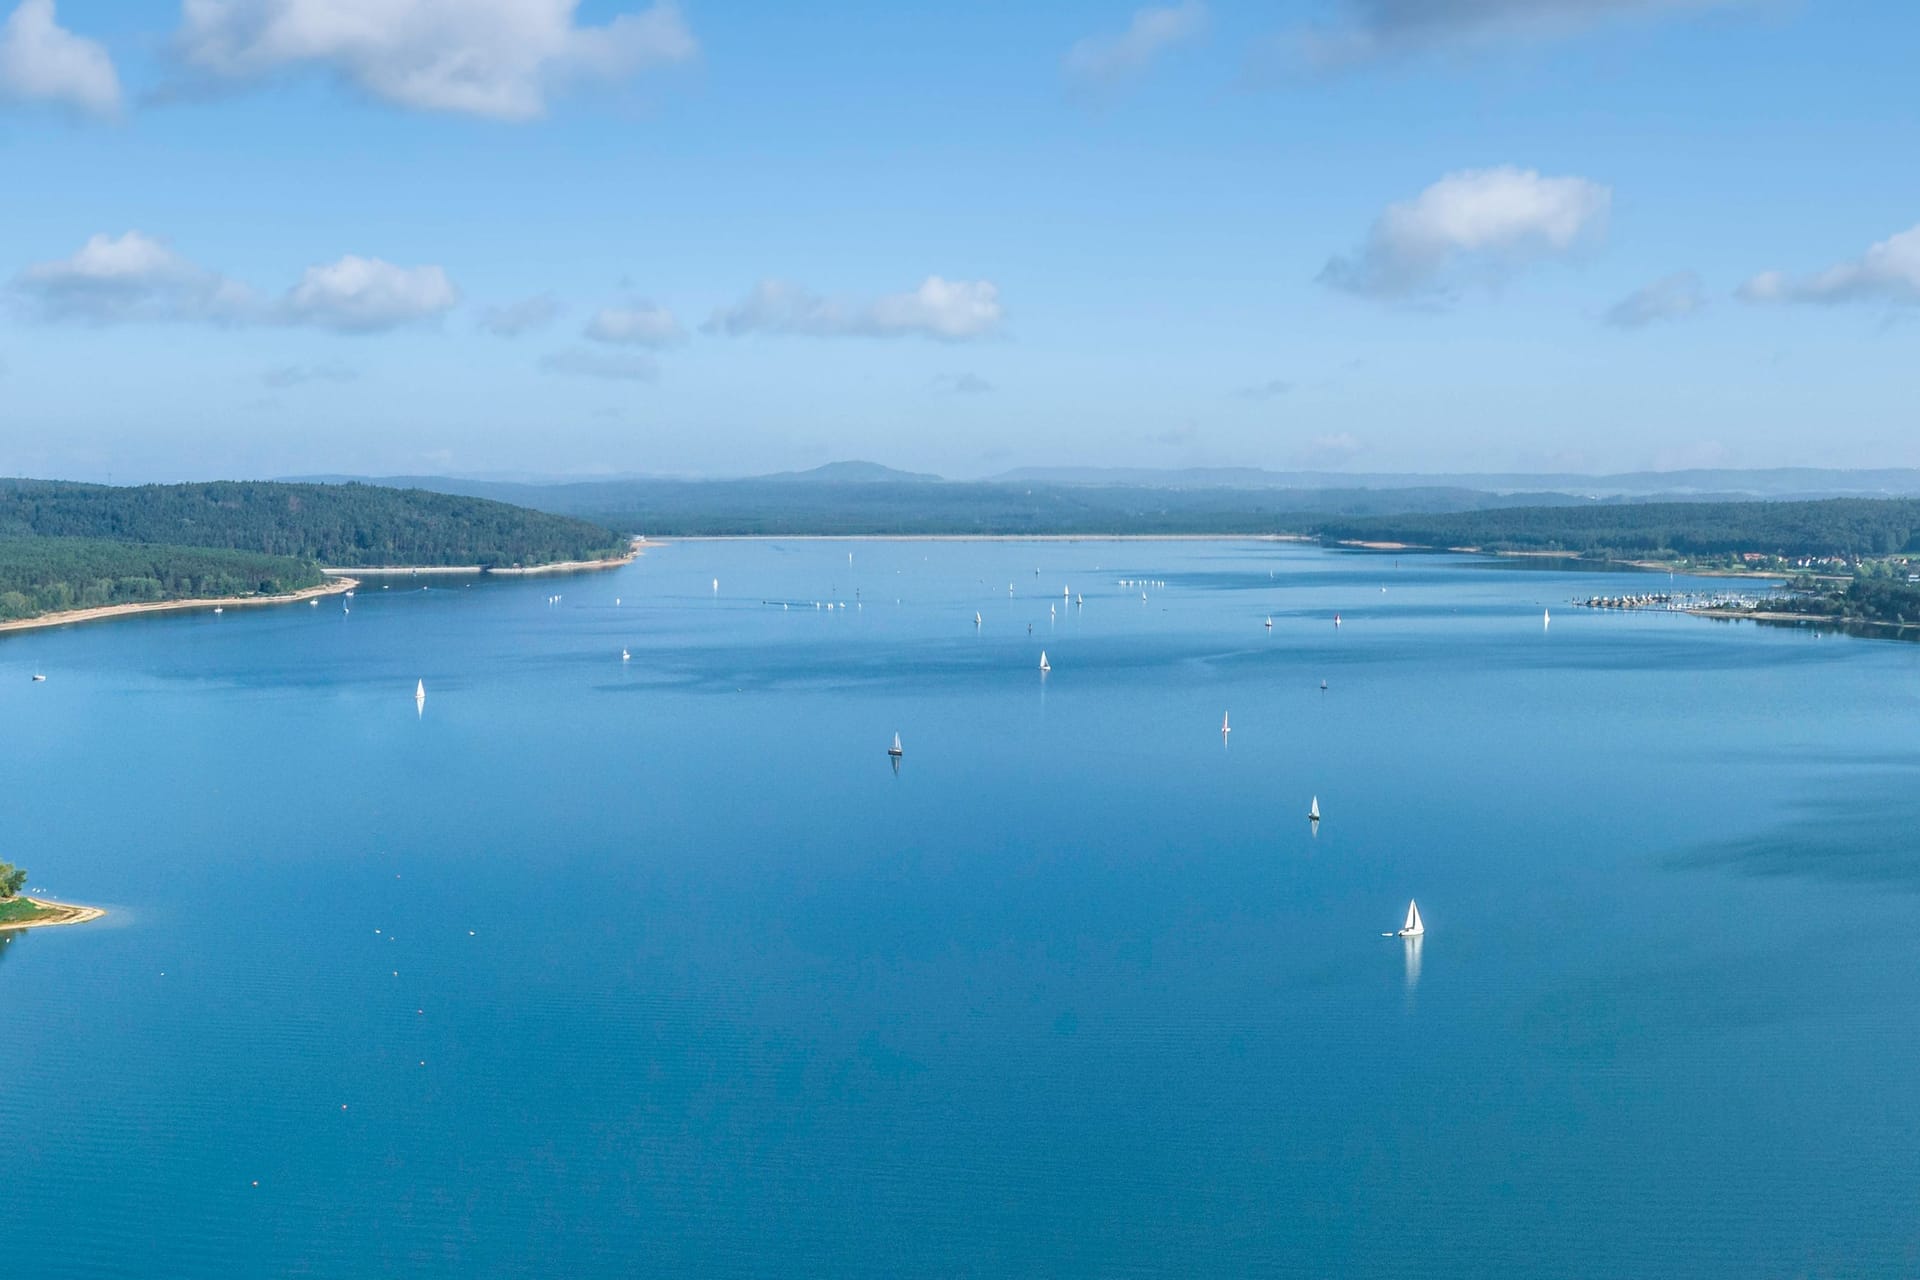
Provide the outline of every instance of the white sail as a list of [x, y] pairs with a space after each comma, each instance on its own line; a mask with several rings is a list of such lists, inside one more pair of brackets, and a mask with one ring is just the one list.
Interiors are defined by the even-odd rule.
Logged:
[[1551, 617], [1550, 616], [1550, 610], [1543, 609], [1543, 627], [1550, 626]]
[[1321, 817], [1316, 794], [1313, 798], [1310, 804], [1309, 817], [1311, 821], [1319, 821]]
[[1045, 672], [1050, 671], [1050, 665], [1045, 651], [1043, 650], [1040, 656], [1039, 665], [1040, 671]]
[[1424, 926], [1417, 907], [1417, 903], [1411, 900], [1404, 925], [1399, 932], [1402, 937], [1416, 937], [1424, 934]]
[[630, 660], [630, 651], [624, 647], [621, 652], [621, 660], [625, 662]]
[[1223, 720], [1221, 728], [1223, 735], [1231, 732], [1228, 713], [1223, 712]]
[[425, 697], [424, 686], [423, 680], [418, 680], [416, 686], [416, 691], [415, 695], [416, 701], [423, 701]]
[[897, 757], [903, 754], [903, 749], [900, 735], [896, 732], [893, 738], [893, 743], [888, 753]]
[[1271, 630], [1274, 625], [1270, 616], [1265, 619], [1265, 625], [1266, 629]]
[[982, 623], [982, 615], [978, 612], [976, 612], [974, 622], [976, 626], [980, 626]]

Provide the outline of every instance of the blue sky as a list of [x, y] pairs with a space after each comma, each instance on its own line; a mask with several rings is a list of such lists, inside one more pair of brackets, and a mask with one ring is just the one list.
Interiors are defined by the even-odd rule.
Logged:
[[0, 472], [125, 480], [331, 472], [743, 474], [859, 456], [960, 477], [1037, 464], [1306, 466], [1356, 470], [1611, 470], [1698, 465], [1920, 465], [1920, 127], [1920, 8], [1887, 0], [1319, 0], [1297, 3], [678, 4], [552, 0], [0, 0], [0, 283]]

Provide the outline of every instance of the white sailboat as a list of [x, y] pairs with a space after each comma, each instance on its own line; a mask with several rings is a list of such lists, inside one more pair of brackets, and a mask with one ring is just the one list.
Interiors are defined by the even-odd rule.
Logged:
[[1550, 627], [1551, 618], [1550, 614], [1550, 610], [1543, 609], [1543, 629]]
[[1409, 908], [1403, 925], [1397, 932], [1397, 936], [1405, 938], [1419, 937], [1424, 935], [1424, 925], [1417, 907], [1417, 903], [1410, 900]]
[[1084, 606], [1084, 595], [1075, 595], [1075, 602], [1076, 606]]
[[1231, 732], [1228, 713], [1223, 712], [1223, 719], [1221, 727], [1221, 732], [1223, 737]]
[[623, 647], [621, 654], [621, 660], [624, 662], [630, 661], [630, 652], [627, 648]]
[[1043, 674], [1049, 672], [1051, 669], [1046, 652], [1043, 650], [1040, 656], [1039, 663], [1039, 669]]
[[1321, 819], [1321, 815], [1318, 804], [1317, 795], [1312, 798], [1310, 805], [1309, 816], [1310, 822], [1318, 823]]
[[897, 731], [893, 738], [892, 744], [888, 750], [888, 756], [898, 759], [903, 755], [903, 749], [901, 740]]
[[1265, 619], [1265, 629], [1271, 631], [1273, 627], [1273, 623], [1270, 616]]
[[423, 703], [425, 699], [424, 683], [423, 680], [418, 680], [416, 686], [415, 699], [417, 703]]
[[974, 624], [978, 627], [982, 625], [982, 616], [977, 610], [974, 619]]

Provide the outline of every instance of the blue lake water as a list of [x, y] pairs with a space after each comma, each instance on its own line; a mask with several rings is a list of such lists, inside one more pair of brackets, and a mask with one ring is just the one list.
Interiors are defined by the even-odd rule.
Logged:
[[[1577, 611], [1572, 597], [1648, 588], [1649, 576], [1248, 542], [918, 543], [679, 542], [601, 576], [366, 585], [353, 602], [156, 617], [0, 637], [0, 767], [9, 800], [3, 847], [52, 896], [110, 906], [107, 921], [0, 942], [1, 1271], [18, 1276], [1905, 1275], [1920, 1261], [1920, 646], [1674, 616]], [[1390, 932], [1417, 896], [1429, 931], [1417, 953]]]

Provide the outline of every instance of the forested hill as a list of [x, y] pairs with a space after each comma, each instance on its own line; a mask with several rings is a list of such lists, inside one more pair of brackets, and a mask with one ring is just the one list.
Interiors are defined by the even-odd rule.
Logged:
[[627, 540], [607, 528], [581, 519], [539, 512], [488, 499], [358, 484], [227, 482], [119, 487], [53, 481], [0, 479], [0, 538], [40, 537], [106, 539], [126, 542], [227, 549], [304, 560], [341, 568], [393, 565], [478, 565], [500, 567], [603, 558], [624, 552]]
[[1524, 507], [1439, 514], [1315, 520], [1314, 531], [1329, 539], [1404, 543], [1433, 547], [1473, 547], [1485, 550], [1556, 550], [1577, 553], [1644, 555], [1672, 552], [1687, 556], [1756, 553], [1789, 557], [1880, 556], [1915, 550], [1920, 528], [1920, 499], [1841, 499], [1823, 501], [1670, 503], [1551, 507]]
[[325, 580], [318, 566], [309, 560], [217, 548], [175, 546], [90, 539], [29, 537], [0, 539], [0, 622], [10, 622], [55, 612], [186, 599], [230, 599], [258, 595], [276, 595], [317, 587]]

